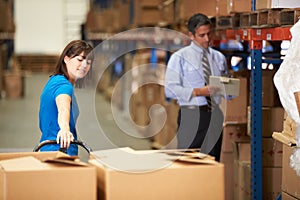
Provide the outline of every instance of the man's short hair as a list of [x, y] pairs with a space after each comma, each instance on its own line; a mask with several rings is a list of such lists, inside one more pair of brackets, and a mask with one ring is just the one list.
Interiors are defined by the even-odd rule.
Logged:
[[188, 31], [192, 33], [194, 35], [197, 28], [201, 27], [199, 26], [207, 25], [211, 25], [211, 22], [209, 18], [205, 15], [201, 13], [197, 13], [199, 14], [194, 14], [193, 17], [192, 15], [188, 21], [187, 25]]

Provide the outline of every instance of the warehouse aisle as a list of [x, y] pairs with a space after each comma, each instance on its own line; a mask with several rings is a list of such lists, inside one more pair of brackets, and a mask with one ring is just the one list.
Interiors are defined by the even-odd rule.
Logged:
[[[44, 73], [30, 73], [25, 75], [24, 82], [24, 97], [20, 99], [6, 99], [4, 98], [0, 99], [0, 152], [11, 152], [32, 151], [33, 147], [39, 143], [40, 132], [38, 126], [39, 95], [45, 83], [48, 79], [48, 74]], [[150, 149], [151, 144], [148, 139], [141, 139], [129, 136], [123, 133], [114, 122], [109, 103], [100, 93], [95, 93], [95, 105], [96, 113], [99, 119], [101, 118], [101, 127], [105, 132], [106, 135], [114, 146], [121, 147], [129, 146], [135, 149]], [[80, 118], [79, 129], [79, 134], [88, 145], [88, 142], [93, 142], [93, 148], [100, 149], [111, 148], [111, 145], [102, 144], [102, 140], [97, 142], [98, 138], [94, 138], [97, 134], [89, 134], [80, 130], [97, 130], [99, 125], [100, 124], [91, 124], [89, 119], [84, 118]], [[84, 103], [81, 99], [79, 107], [83, 104], [88, 104], [89, 102]], [[124, 123], [126, 126], [126, 119], [124, 118]]]

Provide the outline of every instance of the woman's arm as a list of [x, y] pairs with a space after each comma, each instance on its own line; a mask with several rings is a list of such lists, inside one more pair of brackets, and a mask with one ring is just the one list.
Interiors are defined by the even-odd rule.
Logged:
[[75, 140], [73, 135], [70, 131], [70, 125], [69, 127], [70, 118], [70, 114], [71, 98], [69, 95], [65, 94], [61, 94], [56, 97], [56, 103], [58, 111], [58, 122], [60, 129], [57, 135], [57, 143], [61, 142], [60, 143], [60, 146], [63, 148], [69, 148], [71, 141]]

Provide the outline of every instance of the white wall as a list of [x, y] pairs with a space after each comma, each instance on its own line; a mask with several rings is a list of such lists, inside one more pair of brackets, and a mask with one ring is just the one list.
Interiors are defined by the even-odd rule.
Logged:
[[[39, 54], [59, 54], [70, 39], [80, 39], [80, 23], [84, 22], [87, 10], [88, 10], [88, 4], [89, 0], [14, 0], [14, 14], [16, 27], [15, 40], [15, 50], [16, 54], [28, 53]], [[74, 28], [74, 26], [77, 27], [78, 23], [78, 29]], [[72, 24], [70, 27], [70, 20]], [[72, 27], [73, 31], [69, 29]], [[72, 17], [73, 21], [69, 18]], [[74, 31], [77, 31], [75, 35]]]
[[300, 6], [300, 0], [272, 0], [272, 8], [296, 8]]

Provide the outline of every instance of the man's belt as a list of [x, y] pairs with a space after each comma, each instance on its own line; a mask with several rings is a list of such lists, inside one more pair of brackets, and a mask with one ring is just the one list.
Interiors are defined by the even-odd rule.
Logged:
[[188, 105], [184, 106], [181, 106], [181, 108], [189, 109], [191, 110], [195, 110], [197, 109], [201, 111], [211, 112], [211, 111], [215, 109], [213, 108], [212, 108], [207, 105], [198, 106], [194, 105]]

